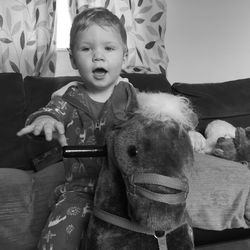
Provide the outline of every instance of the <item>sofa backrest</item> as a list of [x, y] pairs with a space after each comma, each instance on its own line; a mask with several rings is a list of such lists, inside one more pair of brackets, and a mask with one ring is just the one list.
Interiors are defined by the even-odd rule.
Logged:
[[216, 119], [224, 120], [228, 122], [237, 127], [245, 127], [250, 126], [250, 78], [247, 79], [242, 79], [231, 81], [216, 83], [203, 83], [199, 84], [181, 83], [174, 83], [172, 86], [172, 90], [174, 94], [181, 95], [189, 98], [193, 106], [199, 117], [199, 124], [197, 128], [203, 134], [208, 123]]
[[27, 168], [27, 155], [24, 147], [26, 142], [25, 138], [21, 138], [16, 136], [16, 132], [22, 128], [24, 123], [25, 95], [23, 85], [22, 75], [17, 73], [0, 73], [0, 118], [1, 116], [0, 123], [0, 168]]

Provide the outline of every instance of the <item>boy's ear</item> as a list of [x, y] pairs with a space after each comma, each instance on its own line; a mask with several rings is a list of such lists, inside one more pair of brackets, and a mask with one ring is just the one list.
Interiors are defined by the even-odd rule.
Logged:
[[123, 63], [122, 68], [125, 69], [127, 65], [128, 57], [128, 52], [127, 49], [124, 53], [123, 58]]
[[73, 69], [77, 69], [74, 58], [73, 57], [71, 49], [67, 49], [69, 53], [70, 61]]

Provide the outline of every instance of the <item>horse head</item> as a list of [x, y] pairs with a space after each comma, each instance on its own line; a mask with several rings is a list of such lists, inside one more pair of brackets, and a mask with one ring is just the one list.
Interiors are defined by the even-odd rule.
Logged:
[[173, 229], [185, 221], [185, 203], [188, 192], [188, 175], [192, 166], [193, 160], [192, 147], [187, 132], [187, 128], [192, 126], [191, 117], [192, 113], [188, 106], [188, 102], [185, 99], [167, 94], [148, 94], [142, 93], [138, 95], [139, 104], [139, 108], [133, 117], [110, 132], [107, 138], [108, 154], [112, 159], [111, 163], [119, 169], [126, 187], [126, 191], [128, 206], [128, 213], [131, 220], [146, 228], [156, 231]]

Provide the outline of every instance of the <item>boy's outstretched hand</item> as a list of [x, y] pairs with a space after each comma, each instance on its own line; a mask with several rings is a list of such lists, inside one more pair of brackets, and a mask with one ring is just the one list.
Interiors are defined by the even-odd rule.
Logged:
[[64, 127], [62, 123], [50, 116], [44, 115], [45, 116], [40, 116], [35, 119], [30, 125], [28, 125], [19, 131], [17, 133], [18, 136], [26, 135], [27, 134], [32, 133], [36, 136], [41, 135], [39, 134], [44, 133], [46, 141], [50, 141], [53, 139], [57, 139], [61, 146], [66, 146], [67, 144], [66, 140]]

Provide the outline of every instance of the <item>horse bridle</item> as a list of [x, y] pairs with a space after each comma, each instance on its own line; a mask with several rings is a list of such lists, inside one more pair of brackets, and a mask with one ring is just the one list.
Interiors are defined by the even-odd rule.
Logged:
[[[128, 193], [133, 194], [138, 194], [150, 200], [152, 200], [169, 204], [179, 204], [186, 201], [188, 190], [188, 185], [182, 181], [178, 178], [166, 176], [158, 174], [152, 173], [137, 173], [135, 174], [124, 178], [127, 186]], [[179, 192], [172, 194], [165, 194], [153, 192], [148, 189], [147, 189], [136, 184], [148, 184], [159, 185], [165, 187], [171, 188], [176, 190]]]
[[[175, 177], [166, 176], [158, 174], [152, 173], [137, 173], [130, 176], [123, 175], [127, 189], [128, 194], [136, 195], [134, 194], [140, 195], [150, 200], [161, 202], [168, 204], [180, 204], [185, 202], [187, 197], [188, 191], [188, 184], [184, 182], [180, 179]], [[187, 223], [185, 221], [176, 227], [166, 231], [156, 231], [145, 228], [138, 224], [127, 219], [107, 212], [103, 210], [98, 208], [94, 208], [93, 213], [96, 217], [106, 222], [125, 229], [132, 231], [149, 235], [153, 235], [157, 239], [158, 243], [159, 250], [168, 250], [166, 239], [166, 235]], [[88, 157], [105, 156], [106, 152], [106, 147], [86, 146], [87, 147], [81, 146], [64, 146], [63, 149], [63, 156], [67, 158], [72, 157]], [[176, 190], [179, 192], [172, 194], [162, 194], [151, 191], [137, 184], [145, 184], [160, 185], [164, 187], [171, 188]]]
[[[182, 181], [178, 178], [160, 175], [161, 174], [147, 173], [138, 173], [124, 178], [125, 182], [128, 187], [127, 192], [130, 194], [138, 194], [148, 199], [169, 204], [179, 204], [185, 202], [187, 197], [188, 189], [188, 185]], [[156, 231], [148, 229], [136, 223], [129, 220], [113, 214], [107, 212], [98, 208], [94, 208], [93, 214], [98, 218], [106, 222], [125, 229], [136, 232], [145, 234], [152, 235], [157, 239], [159, 250], [168, 250], [166, 239], [166, 235], [187, 223], [185, 221], [176, 227], [166, 231]], [[177, 190], [178, 192], [174, 194], [161, 194], [153, 192], [136, 184], [148, 184], [159, 185]]]

